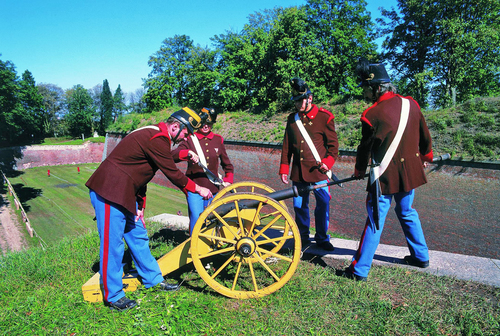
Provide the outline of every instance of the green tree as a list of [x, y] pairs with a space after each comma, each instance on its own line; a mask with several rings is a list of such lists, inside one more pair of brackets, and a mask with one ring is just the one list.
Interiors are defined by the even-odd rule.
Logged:
[[109, 87], [108, 79], [103, 80], [103, 86], [102, 91], [100, 97], [101, 99], [100, 114], [98, 133], [102, 135], [106, 133], [106, 130], [113, 120], [114, 101], [113, 96]]
[[93, 104], [93, 100], [89, 92], [81, 85], [77, 85], [65, 92], [67, 109], [67, 113], [64, 118], [67, 124], [70, 135], [74, 137], [81, 137], [83, 135], [87, 136], [92, 134], [93, 128], [93, 122], [92, 122], [96, 112]]
[[18, 98], [19, 86], [14, 64], [9, 61], [5, 61], [0, 60], [0, 140], [3, 142], [10, 143], [18, 138], [22, 131], [22, 125], [17, 124], [15, 120], [18, 114], [22, 113], [22, 106], [21, 106]]
[[315, 59], [309, 66], [308, 76], [318, 89], [318, 96], [325, 98], [329, 96], [335, 100], [354, 90], [358, 85], [357, 80], [353, 75], [356, 62], [361, 56], [369, 57], [376, 54], [374, 25], [369, 14], [366, 10], [366, 0], [346, 0], [342, 1], [322, 0], [308, 0], [306, 7], [308, 22], [308, 30], [315, 35], [313, 44]]
[[22, 106], [23, 113], [19, 117], [17, 122], [22, 125], [23, 133], [23, 138], [28, 139], [41, 139], [45, 134], [43, 124], [45, 117], [45, 113], [43, 101], [43, 97], [39, 92], [32, 74], [27, 69], [23, 74], [20, 82], [19, 83], [19, 99]]
[[118, 85], [118, 86], [113, 97], [114, 102], [113, 109], [113, 121], [116, 121], [117, 118], [121, 116], [125, 113], [127, 107], [125, 103], [125, 98], [120, 85]]
[[432, 0], [398, 0], [399, 13], [393, 10], [382, 10], [383, 18], [378, 21], [382, 27], [381, 33], [385, 35], [383, 56], [391, 63], [392, 68], [399, 70], [397, 75], [408, 90], [407, 94], [413, 95], [421, 105], [425, 106], [429, 100], [437, 106], [445, 106], [456, 100], [456, 102], [462, 102], [473, 97], [499, 94], [500, 52], [500, 0], [477, 0], [471, 1], [445, 0], [436, 2]]
[[148, 64], [152, 69], [145, 82], [146, 92], [145, 99], [149, 111], [154, 111], [163, 109], [171, 106], [175, 103], [181, 105], [186, 102], [186, 94], [188, 81], [187, 74], [189, 67], [189, 62], [194, 44], [192, 40], [186, 35], [176, 35], [172, 38], [168, 38], [164, 40], [160, 49], [149, 59]]
[[61, 116], [62, 111], [64, 102], [63, 100], [64, 96], [64, 92], [61, 88], [54, 84], [43, 83], [37, 85], [38, 90], [43, 98], [43, 105], [44, 113], [43, 128], [45, 134], [52, 134], [55, 136], [62, 134], [59, 128], [59, 119]]

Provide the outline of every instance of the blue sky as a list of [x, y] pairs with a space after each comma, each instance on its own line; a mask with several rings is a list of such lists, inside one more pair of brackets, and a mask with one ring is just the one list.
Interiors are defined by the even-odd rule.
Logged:
[[[142, 86], [142, 78], [146, 78], [150, 70], [147, 64], [149, 57], [159, 50], [164, 39], [183, 34], [188, 35], [195, 43], [204, 46], [210, 46], [210, 38], [230, 30], [239, 32], [248, 21], [248, 16], [258, 11], [279, 6], [285, 7], [304, 5], [306, 0], [196, 0], [184, 1], [158, 0], [43, 0], [0, 0], [0, 60], [13, 62], [19, 77], [27, 69], [32, 73], [37, 83], [53, 83], [66, 90], [79, 83], [89, 90], [107, 79], [113, 93], [120, 83], [123, 92], [131, 93]], [[368, 0], [367, 10], [371, 12], [373, 17], [379, 16], [378, 6], [389, 8], [397, 5], [397, 0]]]

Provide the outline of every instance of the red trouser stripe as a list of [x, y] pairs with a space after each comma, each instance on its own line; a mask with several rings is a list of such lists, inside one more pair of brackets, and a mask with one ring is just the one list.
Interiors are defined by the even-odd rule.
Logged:
[[109, 252], [109, 240], [110, 218], [110, 205], [107, 203], [105, 203], [105, 212], [104, 229], [103, 236], [104, 240], [103, 247], [103, 255], [101, 275], [103, 284], [104, 296], [104, 300], [108, 303], [108, 298], [109, 292], [107, 284], [107, 271]]

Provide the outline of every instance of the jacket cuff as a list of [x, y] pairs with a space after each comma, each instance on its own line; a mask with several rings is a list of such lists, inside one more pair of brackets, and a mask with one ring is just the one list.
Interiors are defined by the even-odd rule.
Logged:
[[234, 179], [234, 174], [232, 173], [226, 173], [224, 178], [223, 179], [224, 182], [227, 182], [232, 184]]
[[145, 209], [146, 205], [146, 196], [142, 197], [141, 196], [137, 196], [137, 198], [136, 198], [138, 210], [142, 210]]
[[280, 167], [279, 171], [279, 175], [285, 174], [288, 175], [289, 171], [289, 165], [285, 164], [281, 164]]
[[326, 166], [327, 164], [328, 169], [331, 169], [333, 166], [335, 162], [335, 159], [331, 156], [327, 156], [329, 157], [323, 158], [321, 162], [325, 164]]
[[431, 150], [428, 154], [424, 155], [420, 155], [421, 160], [423, 161], [432, 162], [433, 158], [433, 151]]
[[180, 150], [179, 153], [179, 159], [183, 161], [187, 161], [189, 158], [189, 150], [187, 149], [183, 150]]
[[184, 192], [187, 193], [187, 191], [194, 193], [196, 192], [196, 185], [192, 180], [188, 178], [188, 182], [187, 184], [183, 189]]

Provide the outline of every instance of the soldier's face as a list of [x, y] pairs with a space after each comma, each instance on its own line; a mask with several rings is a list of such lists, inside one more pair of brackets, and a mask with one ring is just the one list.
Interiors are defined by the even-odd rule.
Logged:
[[173, 143], [176, 144], [187, 140], [187, 137], [189, 133], [188, 129], [185, 126], [181, 131], [180, 129], [180, 125], [176, 124], [178, 123], [174, 123], [170, 125], [169, 131], [171, 139], [175, 142]]
[[306, 98], [299, 100], [295, 101], [295, 108], [300, 112], [305, 112], [309, 110], [312, 103], [312, 97], [311, 95]]
[[368, 103], [372, 103], [373, 101], [373, 91], [371, 87], [369, 86], [363, 86], [363, 96], [364, 100]]

